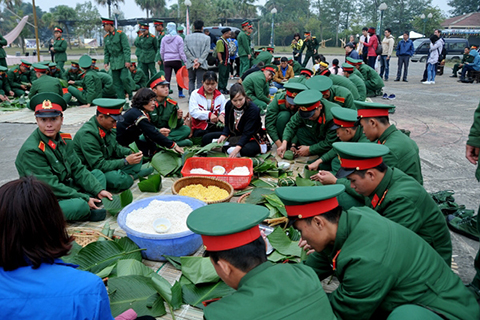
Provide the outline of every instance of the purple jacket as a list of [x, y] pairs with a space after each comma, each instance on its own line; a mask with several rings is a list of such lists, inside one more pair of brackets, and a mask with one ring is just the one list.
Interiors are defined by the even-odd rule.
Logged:
[[161, 55], [163, 61], [183, 61], [184, 63], [188, 62], [184, 52], [184, 44], [183, 40], [180, 36], [176, 35], [174, 36], [168, 35], [162, 38], [160, 51]]

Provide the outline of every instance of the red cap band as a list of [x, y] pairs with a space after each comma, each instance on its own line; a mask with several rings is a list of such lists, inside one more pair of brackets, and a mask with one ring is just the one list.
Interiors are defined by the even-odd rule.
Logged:
[[355, 126], [355, 122], [346, 121], [334, 118], [333, 119], [333, 120], [335, 124], [345, 128], [350, 128]]
[[150, 88], [152, 88], [152, 89], [158, 84], [167, 80], [164, 78], [166, 77], [162, 76], [161, 77], [155, 80], [150, 84]]
[[34, 68], [34, 71], [37, 72], [45, 73], [49, 70], [47, 69], [42, 69]]
[[313, 71], [309, 70], [301, 70], [300, 74], [306, 74], [311, 76], [313, 75]]
[[27, 67], [25, 68], [30, 68], [30, 66], [22, 62], [21, 65], [22, 66]]
[[156, 21], [155, 20], [154, 25], [162, 25], [165, 23], [162, 22]]
[[257, 225], [249, 229], [236, 233], [227, 235], [217, 236], [212, 236], [202, 235], [203, 243], [206, 251], [220, 251], [232, 249], [245, 245], [252, 242], [260, 237], [260, 230], [258, 225]]
[[145, 26], [144, 26], [139, 27], [143, 30], [149, 30], [149, 26], [147, 25]]
[[245, 22], [240, 25], [243, 27], [248, 26], [251, 24], [249, 22]]
[[389, 113], [388, 109], [358, 109], [357, 111], [358, 115], [360, 118], [377, 117], [387, 116], [390, 114]]
[[41, 104], [36, 105], [35, 109], [35, 113], [42, 111], [47, 112], [56, 111], [60, 111], [62, 114], [63, 112], [63, 111], [62, 107], [58, 104], [52, 103], [48, 100], [44, 100]]
[[123, 107], [119, 109], [109, 109], [98, 106], [97, 107], [97, 111], [103, 114], [108, 115], [118, 115], [122, 113]]
[[115, 23], [113, 21], [109, 20], [102, 20], [102, 24], [109, 24], [113, 25]]
[[286, 91], [286, 95], [291, 98], [295, 98], [298, 94], [298, 92], [292, 92], [287, 89]]
[[265, 67], [264, 70], [270, 71], [274, 73], [276, 72], [274, 68], [270, 67]]
[[303, 219], [315, 216], [321, 214], [325, 213], [339, 206], [336, 196], [332, 198], [316, 202], [306, 204], [302, 205], [297, 205], [285, 206], [285, 208], [289, 217], [298, 217], [299, 219]]
[[353, 71], [354, 68], [352, 64], [351, 67], [343, 67], [343, 70], [348, 71]]
[[379, 165], [383, 162], [383, 158], [381, 157], [374, 157], [376, 158], [362, 159], [348, 159], [340, 158], [340, 163], [342, 168], [360, 170], [364, 170], [373, 168]]
[[299, 107], [299, 110], [302, 111], [310, 111], [314, 110], [319, 107], [321, 103], [319, 102], [321, 101], [319, 101], [314, 104], [308, 107], [303, 106]]

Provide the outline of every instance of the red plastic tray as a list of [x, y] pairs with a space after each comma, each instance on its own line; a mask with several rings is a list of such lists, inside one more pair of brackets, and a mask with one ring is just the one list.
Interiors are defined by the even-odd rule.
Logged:
[[[233, 158], [211, 157], [192, 157], [187, 159], [181, 171], [182, 176], [186, 177], [189, 176], [204, 176], [217, 178], [223, 181], [230, 183], [234, 189], [245, 189], [249, 184], [253, 175], [253, 163], [251, 159], [247, 158]], [[190, 171], [195, 168], [200, 168], [212, 172], [212, 168], [217, 165], [225, 167], [227, 173], [234, 169], [236, 167], [240, 167], [245, 166], [249, 168], [250, 174], [248, 175], [213, 175], [191, 174]]]

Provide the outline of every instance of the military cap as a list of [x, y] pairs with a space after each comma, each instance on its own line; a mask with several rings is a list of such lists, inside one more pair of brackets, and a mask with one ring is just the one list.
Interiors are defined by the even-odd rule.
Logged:
[[345, 190], [345, 186], [341, 184], [334, 184], [332, 185], [328, 185], [312, 187], [282, 187], [275, 190], [276, 194], [284, 204], [289, 220], [289, 225], [292, 225], [296, 220], [309, 218], [326, 213], [340, 206], [336, 197]]
[[359, 59], [354, 59], [350, 57], [347, 57], [346, 61], [348, 61], [346, 62], [352, 65], [358, 65], [363, 63], [363, 60]]
[[19, 65], [23, 66], [28, 69], [31, 67], [32, 63], [29, 62], [23, 59], [21, 59], [21, 64]]
[[240, 247], [250, 243], [256, 240], [261, 236], [258, 224], [269, 216], [269, 210], [261, 206], [251, 204], [229, 203], [218, 203], [198, 208], [190, 213], [187, 219], [187, 225], [190, 230], [202, 236], [204, 246], [206, 251], [221, 251], [228, 250]]
[[160, 85], [170, 84], [169, 83], [165, 77], [165, 73], [162, 71], [160, 71], [151, 77], [147, 84], [148, 87], [152, 89], [157, 86]]
[[476, 50], [477, 48], [478, 50], [478, 46], [474, 45], [472, 45], [470, 49]]
[[114, 20], [109, 18], [103, 18], [102, 16], [101, 21], [102, 19], [102, 25], [111, 24], [109, 25], [114, 25]]
[[310, 76], [310, 78], [313, 74], [313, 71], [310, 69], [306, 68], [302, 68], [300, 72], [300, 74], [304, 74]]
[[229, 27], [221, 29], [221, 33], [223, 34], [227, 32], [231, 31], [231, 28], [227, 28]]
[[313, 115], [315, 111], [321, 104], [320, 99], [321, 101], [322, 95], [318, 91], [314, 90], [304, 90], [297, 95], [294, 99], [294, 104], [299, 106], [299, 113], [301, 117], [305, 119], [309, 119]]
[[125, 103], [125, 99], [113, 99], [101, 98], [97, 98], [92, 101], [93, 105], [97, 105], [97, 111], [105, 115], [110, 116], [118, 122], [124, 121], [123, 120], [122, 111]]
[[159, 25], [163, 25], [164, 24], [164, 20], [158, 19], [153, 19], [153, 22], [155, 26]]
[[244, 20], [241, 25], [243, 27], [241, 28], [246, 27], [252, 27], [252, 25], [250, 21], [251, 20], [246, 19], [248, 20]]
[[54, 32], [58, 32], [63, 33], [63, 29], [59, 26], [55, 26], [54, 28]]
[[54, 62], [51, 62], [47, 65], [50, 67], [55, 67], [58, 65]]
[[264, 50], [258, 49], [257, 49], [253, 51], [257, 54], [258, 54]]
[[268, 47], [267, 46], [266, 51], [273, 53], [274, 53], [274, 47]]
[[269, 64], [271, 65], [265, 65], [262, 69], [262, 70], [266, 70], [269, 71], [274, 74], [276, 73], [276, 66], [274, 65]]
[[43, 64], [39, 63], [35, 63], [33, 66], [35, 72], [39, 72], [43, 73], [47, 72], [48, 69], [49, 71], [49, 67]]
[[330, 129], [334, 130], [338, 128], [349, 128], [354, 127], [358, 124], [356, 124], [357, 120], [357, 112], [356, 110], [340, 107], [332, 107], [331, 111], [333, 118], [334, 125]]
[[345, 71], [354, 71], [354, 66], [351, 64], [347, 63], [343, 63], [342, 65], [342, 69]]
[[304, 34], [304, 36], [308, 36], [312, 34], [311, 33], [310, 31], [305, 31]]
[[259, 47], [258, 50], [263, 51], [267, 48], [264, 47]]
[[334, 149], [337, 152], [340, 162], [341, 167], [337, 173], [336, 178], [344, 178], [358, 170], [365, 170], [373, 168], [383, 163], [383, 156], [389, 153], [389, 148], [385, 145], [373, 143], [336, 142], [332, 144]]
[[92, 64], [95, 64], [97, 60], [97, 59], [92, 57], [91, 60], [92, 58]]
[[140, 29], [145, 30], [149, 30], [149, 25], [147, 24], [140, 24], [139, 27], [140, 25]]
[[395, 105], [390, 105], [372, 102], [368, 102], [354, 101], [357, 109], [358, 118], [376, 117], [380, 117], [387, 116], [391, 113], [394, 113]]
[[329, 77], [323, 76], [315, 76], [306, 81], [305, 84], [309, 89], [316, 90], [322, 92], [322, 94], [329, 90], [333, 84], [333, 82]]
[[91, 57], [87, 55], [83, 55], [79, 60], [79, 66], [84, 69], [91, 67], [92, 63], [92, 61]]
[[295, 105], [294, 100], [295, 97], [301, 92], [308, 89], [306, 86], [300, 83], [287, 83], [283, 85], [286, 90], [286, 95], [285, 95], [287, 102], [291, 105]]
[[61, 95], [51, 92], [37, 93], [29, 102], [29, 109], [35, 111], [35, 117], [54, 117], [62, 115], [64, 110], [66, 110], [67, 106], [65, 101]]
[[71, 68], [78, 69], [79, 67], [79, 66], [78, 62], [72, 61], [71, 64]]
[[38, 62], [38, 63], [46, 66], [50, 66], [48, 65], [52, 62], [48, 61], [44, 61], [46, 60]]
[[177, 32], [182, 33], [183, 33], [184, 29], [184, 27], [180, 25], [178, 26], [177, 27]]
[[276, 55], [275, 54], [274, 59], [280, 59], [283, 57], [280, 55]]
[[4, 72], [8, 71], [8, 68], [0, 65], [0, 72]]

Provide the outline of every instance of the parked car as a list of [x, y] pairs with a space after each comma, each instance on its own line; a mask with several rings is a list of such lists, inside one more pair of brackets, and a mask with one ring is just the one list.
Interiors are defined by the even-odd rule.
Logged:
[[[222, 35], [221, 30], [224, 28], [228, 27], [231, 29], [232, 33], [236, 32], [237, 30], [241, 31], [240, 29], [235, 27], [229, 26], [212, 26], [210, 27], [204, 27], [204, 31], [209, 30], [211, 34], [215, 36], [217, 41]], [[211, 49], [207, 59], [209, 67], [214, 68], [216, 68], [215, 61], [216, 63], [216, 57], [214, 54], [215, 49]]]
[[[469, 46], [468, 40], [463, 38], [442, 38], [445, 42], [445, 48], [447, 52], [446, 58], [450, 60], [455, 60], [453, 59], [461, 60], [464, 52], [464, 48]], [[428, 56], [430, 45], [430, 38], [421, 38], [413, 41], [414, 49], [414, 54], [411, 59], [414, 62], [420, 61], [421, 62], [425, 62]]]

